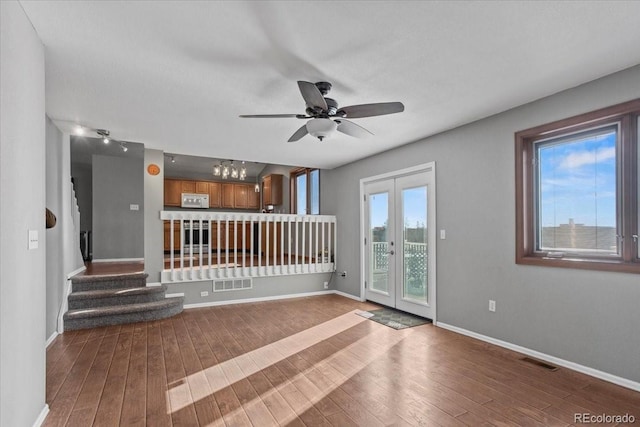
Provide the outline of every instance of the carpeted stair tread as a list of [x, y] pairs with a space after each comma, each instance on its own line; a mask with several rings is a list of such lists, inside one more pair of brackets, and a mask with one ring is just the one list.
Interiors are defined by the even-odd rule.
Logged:
[[71, 279], [73, 292], [110, 289], [121, 289], [128, 288], [145, 287], [148, 274], [144, 273], [134, 273], [130, 274], [111, 275], [95, 276], [76, 276]]
[[112, 297], [115, 296], [123, 296], [158, 293], [164, 293], [167, 289], [166, 284], [161, 286], [156, 286], [131, 288], [113, 289], [104, 289], [85, 291], [72, 292], [69, 296], [69, 301], [79, 299], [95, 298], [95, 299]]
[[73, 330], [140, 322], [151, 321], [168, 318], [183, 312], [183, 297], [176, 297], [150, 303], [119, 305], [121, 306], [100, 307], [89, 309], [71, 310], [65, 314], [64, 318], [65, 330]]
[[131, 304], [156, 301], [164, 299], [167, 286], [163, 286], [128, 288], [105, 289], [74, 292], [68, 295], [69, 310], [91, 308], [127, 304]]
[[125, 274], [97, 275], [80, 275], [72, 278], [72, 291], [68, 296], [68, 310], [63, 317], [65, 330], [74, 330], [162, 319], [176, 315], [183, 311], [184, 296], [166, 298], [167, 285], [146, 287], [147, 273], [127, 273]]
[[172, 297], [170, 298], [166, 298], [160, 301], [156, 301], [145, 303], [100, 307], [84, 309], [70, 310], [66, 312], [63, 319], [68, 320], [82, 318], [101, 317], [105, 316], [125, 314], [141, 312], [154, 310], [158, 310], [174, 306], [182, 306], [183, 302], [183, 297]]
[[117, 280], [136, 279], [146, 279], [149, 275], [145, 273], [126, 273], [124, 274], [95, 275], [78, 275], [71, 278], [72, 283], [77, 283], [96, 282]]

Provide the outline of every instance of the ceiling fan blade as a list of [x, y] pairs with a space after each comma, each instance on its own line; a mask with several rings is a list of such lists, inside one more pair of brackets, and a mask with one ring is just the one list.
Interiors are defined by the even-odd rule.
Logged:
[[336, 112], [336, 116], [352, 118], [358, 118], [376, 116], [398, 113], [404, 111], [404, 105], [400, 102], [390, 102], [386, 103], [378, 103], [357, 105], [349, 106], [341, 108]]
[[263, 115], [239, 115], [239, 117], [244, 118], [295, 118], [299, 116], [305, 117], [307, 116], [296, 114], [265, 114]]
[[324, 98], [322, 94], [315, 84], [309, 82], [303, 81], [298, 81], [298, 86], [307, 106], [312, 109], [319, 108], [323, 111], [327, 111], [328, 107]]
[[365, 138], [369, 137], [373, 135], [370, 131], [348, 120], [341, 119], [339, 120], [333, 120], [338, 123], [337, 129], [338, 131], [353, 137], [360, 138]]
[[289, 138], [288, 142], [296, 142], [306, 135], [308, 134], [308, 132], [305, 124], [300, 128]]

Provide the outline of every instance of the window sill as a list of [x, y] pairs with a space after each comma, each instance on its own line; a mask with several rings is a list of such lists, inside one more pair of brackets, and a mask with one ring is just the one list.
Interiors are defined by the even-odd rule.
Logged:
[[553, 258], [541, 255], [539, 256], [530, 255], [528, 256], [517, 257], [516, 264], [523, 265], [530, 265], [550, 267], [568, 268], [614, 272], [633, 273], [640, 274], [640, 262], [626, 262], [618, 260], [591, 259], [579, 258]]

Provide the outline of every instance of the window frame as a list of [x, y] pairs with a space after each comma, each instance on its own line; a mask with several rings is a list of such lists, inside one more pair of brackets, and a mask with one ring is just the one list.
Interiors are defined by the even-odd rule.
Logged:
[[[640, 273], [639, 243], [631, 237], [638, 234], [639, 221], [638, 194], [640, 187], [638, 176], [638, 164], [640, 160], [638, 154], [638, 120], [640, 120], [640, 98], [624, 103], [524, 130], [515, 133], [516, 199], [516, 264], [546, 266], [635, 273]], [[536, 206], [536, 165], [534, 161], [536, 157], [536, 143], [547, 140], [585, 131], [590, 129], [619, 124], [619, 145], [617, 149], [617, 182], [618, 190], [616, 198], [618, 220], [619, 248], [620, 256], [615, 258], [572, 254], [558, 258], [548, 256], [548, 252], [537, 252], [535, 238], [537, 217]]]
[[291, 191], [290, 192], [290, 212], [293, 214], [299, 214], [297, 211], [297, 178], [302, 175], [306, 175], [306, 208], [307, 212], [311, 212], [311, 207], [312, 203], [311, 198], [311, 174], [314, 170], [318, 172], [318, 214], [306, 213], [301, 215], [320, 215], [321, 210], [320, 207], [320, 169], [316, 168], [306, 168], [302, 167], [293, 169], [290, 172]]

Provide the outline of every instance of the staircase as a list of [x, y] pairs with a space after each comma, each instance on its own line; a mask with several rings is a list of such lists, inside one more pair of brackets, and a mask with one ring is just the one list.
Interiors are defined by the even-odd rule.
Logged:
[[128, 274], [89, 276], [77, 276], [72, 278], [72, 291], [68, 297], [69, 310], [64, 314], [64, 330], [73, 330], [120, 324], [154, 320], [170, 317], [183, 311], [183, 297], [166, 298], [165, 294], [167, 289], [166, 285], [154, 287], [146, 287], [147, 274], [141, 273]]

